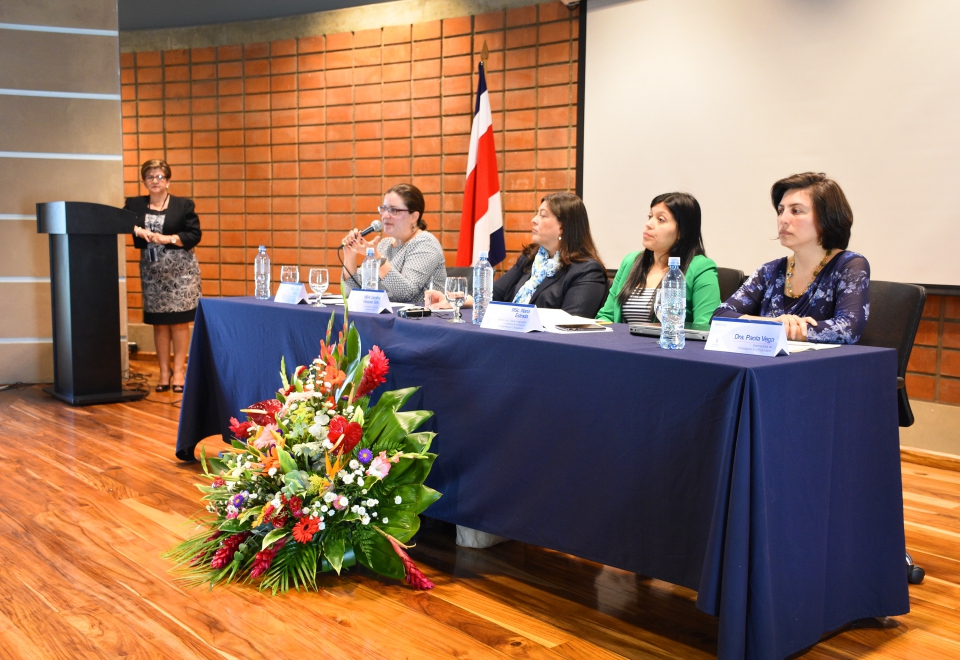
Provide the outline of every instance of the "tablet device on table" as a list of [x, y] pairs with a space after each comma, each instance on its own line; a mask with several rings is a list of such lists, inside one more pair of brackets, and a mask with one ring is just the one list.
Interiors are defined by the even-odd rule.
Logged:
[[[710, 324], [702, 324], [686, 323], [684, 333], [687, 340], [707, 341], [710, 329]], [[645, 336], [659, 337], [661, 332], [661, 325], [658, 323], [633, 323], [629, 326], [631, 334]]]

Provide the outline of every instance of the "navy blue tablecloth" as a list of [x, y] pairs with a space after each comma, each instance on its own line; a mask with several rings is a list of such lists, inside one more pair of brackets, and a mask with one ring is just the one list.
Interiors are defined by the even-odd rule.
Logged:
[[[560, 335], [507, 333], [433, 319], [409, 320], [387, 315], [352, 314], [366, 350], [376, 343], [386, 352], [392, 366], [386, 389], [422, 385], [407, 407], [436, 411], [430, 429], [439, 433], [432, 446], [439, 456], [427, 483], [444, 494], [426, 513], [433, 517], [647, 575], [698, 590], [698, 608], [718, 617], [720, 658], [781, 658], [814, 644], [822, 635], [858, 618], [908, 613], [896, 394], [896, 354], [893, 350], [850, 346], [771, 359], [704, 351], [702, 343], [689, 342], [683, 351], [662, 351], [655, 338], [633, 337], [622, 324], [609, 333]], [[179, 458], [191, 461], [197, 442], [213, 434], [228, 436], [228, 419], [246, 405], [272, 396], [279, 385], [279, 363], [282, 355], [289, 369], [314, 359], [333, 309], [342, 323], [342, 307], [318, 309], [238, 298], [202, 300], [196, 317], [176, 451]]]

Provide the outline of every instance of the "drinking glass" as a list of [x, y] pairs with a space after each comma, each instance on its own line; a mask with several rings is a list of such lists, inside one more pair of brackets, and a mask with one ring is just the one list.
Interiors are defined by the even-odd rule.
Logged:
[[290, 282], [295, 283], [299, 282], [299, 271], [297, 266], [281, 266], [281, 282]]
[[466, 277], [447, 277], [445, 281], [445, 295], [448, 301], [455, 309], [455, 313], [454, 318], [449, 321], [453, 323], [466, 323], [461, 317], [460, 311], [465, 301], [467, 288], [467, 281]]
[[314, 307], [325, 307], [326, 305], [322, 304], [321, 299], [322, 295], [327, 289], [329, 285], [329, 276], [327, 268], [311, 268], [309, 272], [309, 285], [313, 292], [317, 295]]

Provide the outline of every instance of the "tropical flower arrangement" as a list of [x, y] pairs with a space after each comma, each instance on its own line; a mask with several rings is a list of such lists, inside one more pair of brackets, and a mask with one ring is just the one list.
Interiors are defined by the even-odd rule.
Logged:
[[423, 484], [437, 455], [427, 452], [435, 433], [413, 431], [433, 414], [427, 411], [397, 412], [417, 388], [384, 392], [372, 407], [369, 394], [386, 381], [390, 361], [376, 345], [363, 357], [359, 333], [346, 317], [336, 345], [330, 345], [333, 315], [318, 357], [309, 365], [298, 367], [289, 379], [281, 359], [282, 387], [273, 398], [243, 409], [248, 421], [231, 418], [232, 449], [213, 459], [200, 453], [207, 485], [199, 485], [208, 514], [197, 517], [203, 531], [166, 553], [189, 583], [214, 585], [240, 579], [276, 593], [294, 587], [316, 588], [316, 572], [340, 571], [359, 563], [385, 576], [405, 580], [418, 590], [434, 587], [403, 550], [419, 528], [419, 514], [441, 495]]

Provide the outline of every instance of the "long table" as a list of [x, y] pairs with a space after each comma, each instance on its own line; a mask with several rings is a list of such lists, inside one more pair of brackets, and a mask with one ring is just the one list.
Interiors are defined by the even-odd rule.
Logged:
[[[633, 337], [622, 324], [607, 333], [561, 335], [507, 333], [433, 319], [409, 320], [387, 315], [351, 314], [366, 350], [376, 343], [385, 351], [392, 365], [386, 389], [420, 385], [407, 408], [436, 411], [429, 428], [439, 433], [432, 446], [439, 456], [427, 483], [444, 494], [426, 513], [433, 517], [647, 575], [698, 590], [697, 608], [719, 618], [719, 658], [778, 659], [814, 644], [825, 634], [855, 619], [908, 613], [896, 392], [896, 354], [892, 350], [854, 346], [769, 358], [704, 351], [702, 343], [691, 342], [681, 351], [662, 351], [654, 338]], [[312, 308], [235, 298], [202, 300], [196, 317], [176, 450], [179, 458], [192, 461], [198, 441], [213, 434], [229, 437], [228, 419], [246, 405], [272, 396], [278, 387], [281, 356], [290, 370], [315, 358], [332, 311], [341, 325], [343, 308]]]

